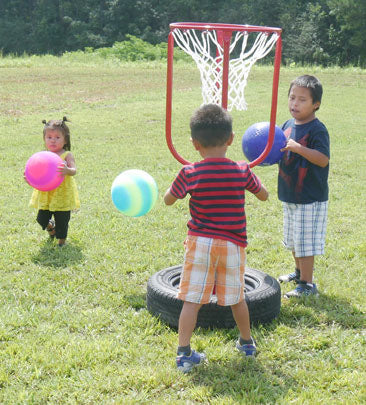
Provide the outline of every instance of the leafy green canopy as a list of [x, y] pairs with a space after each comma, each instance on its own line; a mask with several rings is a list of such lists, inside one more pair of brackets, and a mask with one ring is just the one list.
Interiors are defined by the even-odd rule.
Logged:
[[283, 58], [285, 63], [292, 63], [332, 65], [349, 65], [366, 66], [366, 2], [362, 0], [180, 0], [173, 1], [132, 0], [1, 0], [0, 5], [0, 48], [3, 54], [53, 54], [58, 55], [68, 51], [82, 50], [88, 47], [97, 48], [106, 48], [125, 40], [131, 35], [153, 44], [166, 42], [170, 23], [177, 21], [196, 21], [275, 26], [283, 27]]

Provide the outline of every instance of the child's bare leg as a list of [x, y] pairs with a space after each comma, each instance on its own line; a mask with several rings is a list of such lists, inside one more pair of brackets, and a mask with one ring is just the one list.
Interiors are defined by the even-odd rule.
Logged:
[[300, 263], [299, 258], [295, 256], [295, 252], [293, 251], [292, 250], [293, 259], [294, 257], [295, 265], [296, 269], [300, 269]]
[[250, 327], [250, 322], [249, 311], [245, 299], [237, 304], [231, 306], [232, 311], [234, 319], [238, 327], [240, 334], [241, 338], [245, 340], [250, 340], [251, 338]]
[[179, 345], [181, 347], [190, 345], [190, 340], [194, 329], [196, 325], [198, 313], [202, 305], [185, 301], [180, 315], [179, 322], [178, 330], [179, 340]]
[[306, 257], [301, 257], [297, 258], [299, 263], [300, 275], [300, 279], [309, 283], [313, 283], [313, 276], [314, 260], [314, 256], [308, 256]]

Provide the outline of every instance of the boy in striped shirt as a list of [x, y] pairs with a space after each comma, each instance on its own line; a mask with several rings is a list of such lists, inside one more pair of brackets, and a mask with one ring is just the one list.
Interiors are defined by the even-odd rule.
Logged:
[[178, 329], [179, 343], [176, 360], [178, 369], [187, 372], [204, 361], [206, 355], [191, 350], [190, 341], [197, 319], [198, 312], [201, 306], [208, 303], [215, 287], [218, 305], [230, 306], [240, 334], [236, 347], [244, 356], [255, 356], [256, 352], [255, 342], [250, 333], [250, 324], [248, 308], [244, 298], [245, 248], [247, 244], [245, 206], [245, 190], [251, 191], [259, 200], [265, 201], [268, 197], [268, 192], [257, 177], [250, 169], [247, 163], [238, 163], [226, 158], [226, 152], [233, 140], [232, 119], [229, 113], [220, 106], [213, 104], [207, 104], [198, 109], [193, 115], [190, 122], [191, 138], [194, 148], [202, 155], [203, 160], [183, 167], [164, 196], [165, 205], [170, 205], [190, 194], [189, 208], [191, 217], [188, 223], [188, 234], [185, 243], [185, 255], [178, 296], [184, 303], [180, 316]]

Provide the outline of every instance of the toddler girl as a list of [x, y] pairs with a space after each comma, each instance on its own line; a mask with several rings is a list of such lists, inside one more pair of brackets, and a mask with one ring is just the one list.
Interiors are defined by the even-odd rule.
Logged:
[[74, 157], [71, 152], [70, 133], [69, 129], [65, 122], [69, 120], [65, 117], [61, 120], [51, 120], [47, 122], [44, 120], [43, 138], [48, 151], [58, 154], [64, 162], [63, 164], [58, 167], [58, 171], [65, 177], [63, 182], [55, 189], [48, 191], [41, 191], [34, 189], [30, 202], [30, 206], [38, 209], [37, 221], [41, 226], [43, 230], [47, 230], [51, 238], [58, 238], [58, 247], [63, 247], [66, 241], [68, 230], [68, 226], [72, 210], [79, 208], [80, 204], [75, 180], [73, 177], [76, 173], [76, 166]]

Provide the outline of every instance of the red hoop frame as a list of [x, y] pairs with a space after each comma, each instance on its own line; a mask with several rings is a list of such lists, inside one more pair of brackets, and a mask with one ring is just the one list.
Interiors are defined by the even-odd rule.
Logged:
[[222, 32], [223, 49], [223, 65], [222, 88], [221, 104], [223, 108], [227, 109], [228, 97], [228, 86], [229, 60], [230, 56], [229, 51], [231, 36], [233, 31], [251, 32], [262, 32], [270, 34], [277, 33], [278, 39], [276, 42], [272, 91], [269, 134], [267, 144], [264, 150], [260, 156], [248, 164], [251, 168], [261, 163], [268, 155], [272, 147], [274, 139], [275, 127], [277, 108], [277, 100], [282, 48], [281, 28], [231, 24], [211, 23], [179, 22], [170, 24], [170, 32], [168, 38], [167, 73], [166, 113], [166, 139], [169, 149], [174, 157], [181, 163], [185, 165], [191, 163], [180, 156], [174, 147], [172, 141], [171, 133], [172, 115], [173, 57], [174, 49], [174, 39], [173, 32], [175, 28], [184, 29], [195, 29], [203, 31], [214, 31]]

